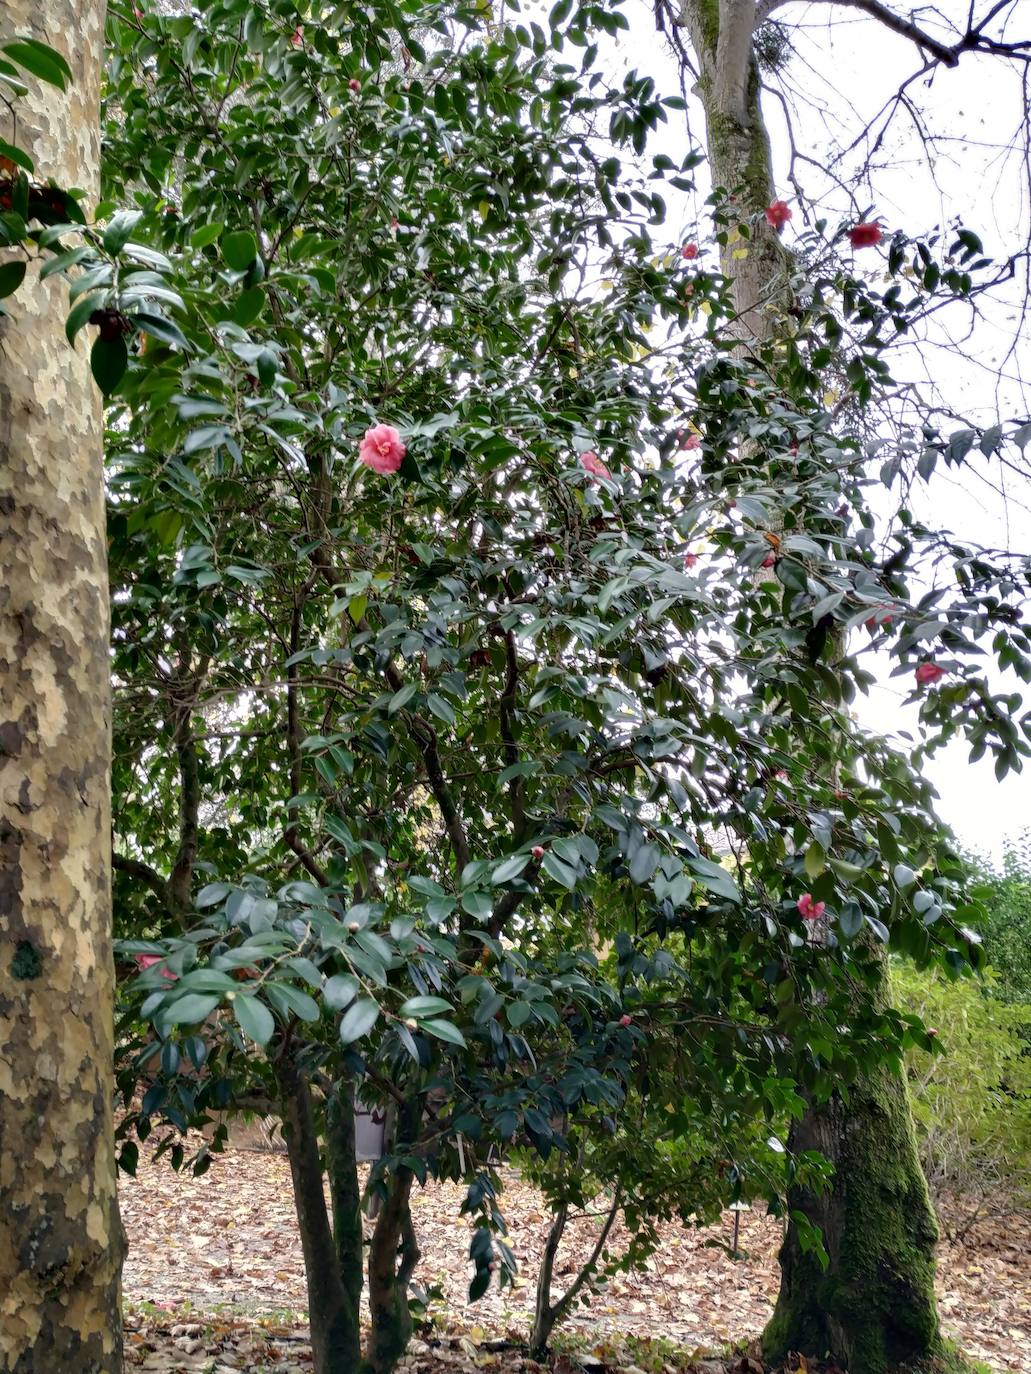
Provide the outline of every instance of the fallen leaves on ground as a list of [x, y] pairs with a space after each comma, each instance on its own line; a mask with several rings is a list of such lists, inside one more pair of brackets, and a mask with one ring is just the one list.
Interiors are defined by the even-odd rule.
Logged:
[[[256, 1369], [294, 1373], [312, 1368], [304, 1321], [306, 1290], [287, 1160], [279, 1154], [229, 1150], [200, 1179], [173, 1173], [166, 1162], [141, 1159], [137, 1179], [122, 1178], [119, 1201], [131, 1245], [123, 1279], [129, 1315], [125, 1345], [129, 1368], [171, 1374]], [[700, 1374], [727, 1374], [727, 1360], [705, 1360], [706, 1353], [753, 1341], [769, 1318], [776, 1291], [780, 1225], [757, 1211], [742, 1213], [739, 1246], [745, 1258], [731, 1259], [732, 1215], [721, 1226], [692, 1232], [672, 1223], [662, 1228], [662, 1245], [643, 1272], [618, 1275], [569, 1321], [570, 1353], [556, 1356], [555, 1374], [684, 1368], [683, 1359]], [[444, 1295], [439, 1308], [454, 1325], [434, 1347], [419, 1341], [406, 1364], [411, 1374], [443, 1374], [444, 1370], [490, 1368], [508, 1374], [542, 1368], [511, 1349], [491, 1350], [490, 1341], [524, 1342], [532, 1316], [533, 1284], [550, 1219], [539, 1194], [512, 1170], [504, 1170], [503, 1208], [522, 1273], [515, 1290], [494, 1288], [475, 1305], [467, 1302], [469, 1222], [457, 1214], [465, 1189], [453, 1184], [430, 1184], [412, 1199], [422, 1257], [415, 1281]], [[944, 1328], [969, 1354], [999, 1370], [1031, 1374], [1031, 1252], [1026, 1214], [979, 1221], [961, 1245], [942, 1242], [938, 1286]], [[554, 1297], [564, 1290], [595, 1242], [600, 1221], [588, 1218], [569, 1224], [556, 1267]], [[617, 1227], [609, 1245], [621, 1245]]]

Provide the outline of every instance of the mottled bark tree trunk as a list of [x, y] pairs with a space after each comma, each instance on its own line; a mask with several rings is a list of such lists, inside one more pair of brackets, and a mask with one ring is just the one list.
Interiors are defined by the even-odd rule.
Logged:
[[[116, 1201], [112, 1120], [113, 970], [110, 933], [109, 692], [108, 613], [100, 400], [82, 343], [72, 351], [62, 333], [68, 298], [59, 277], [41, 283], [32, 264], [19, 290], [5, 302], [11, 317], [0, 321], [0, 1371], [9, 1374], [107, 1374], [121, 1369], [120, 1275], [123, 1241]], [[29, 95], [18, 102], [17, 142], [35, 159], [38, 177], [96, 192], [99, 178], [99, 85], [104, 19], [104, 0], [5, 0], [0, 21], [3, 38], [35, 37], [60, 50], [76, 78], [66, 94], [28, 79]]]
[[[794, 1150], [816, 1149], [836, 1166], [831, 1188], [819, 1197], [797, 1190], [789, 1203], [822, 1229], [830, 1263], [825, 1273], [813, 1255], [802, 1252], [796, 1228], [791, 1224], [780, 1257], [782, 1276], [777, 1308], [763, 1340], [768, 1357], [780, 1359], [793, 1349], [814, 1356], [830, 1355], [853, 1374], [874, 1374], [931, 1361], [941, 1349], [933, 1282], [937, 1228], [917, 1154], [910, 1107], [904, 1081], [885, 1069], [858, 1081], [846, 1104], [836, 1098], [823, 1108], [811, 1108], [791, 1136]], [[705, 109], [708, 151], [714, 186], [726, 192], [743, 218], [759, 215], [776, 198], [769, 139], [762, 112], [754, 41], [755, 0], [683, 0], [681, 23], [690, 36], [699, 67], [698, 93]], [[737, 312], [736, 332], [743, 341], [769, 342], [786, 326], [785, 308], [791, 305], [791, 260], [774, 231], [761, 219], [749, 244], [731, 243], [723, 250], [722, 269], [731, 280]]]

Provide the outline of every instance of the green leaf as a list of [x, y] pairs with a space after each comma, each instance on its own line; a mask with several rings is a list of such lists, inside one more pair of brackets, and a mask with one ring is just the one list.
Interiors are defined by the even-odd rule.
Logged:
[[185, 995], [178, 997], [164, 1008], [159, 1017], [167, 1025], [196, 1024], [204, 1021], [219, 1004], [221, 1000], [219, 996], [187, 992]]
[[112, 256], [117, 256], [128, 241], [136, 225], [142, 217], [142, 213], [138, 211], [121, 211], [112, 218], [103, 230], [102, 241], [105, 251]]
[[0, 138], [0, 157], [6, 157], [27, 172], [31, 174], [34, 170], [34, 163], [31, 157], [23, 150], [10, 143], [6, 139]]
[[388, 714], [393, 715], [415, 696], [418, 690], [418, 684], [410, 681], [400, 688], [391, 698], [388, 704]]
[[335, 1011], [341, 1011], [350, 1004], [356, 996], [360, 986], [357, 979], [349, 974], [337, 974], [327, 980], [322, 991], [323, 999], [330, 1008]]
[[196, 904], [199, 909], [215, 906], [225, 900], [232, 889], [228, 884], [218, 882], [205, 885], [197, 895]]
[[463, 1048], [466, 1048], [466, 1039], [460, 1030], [450, 1022], [438, 1019], [423, 1021], [420, 1028], [439, 1039]]
[[556, 856], [550, 850], [545, 853], [541, 862], [543, 870], [551, 877], [569, 890], [573, 890], [576, 886], [577, 878], [576, 871]]
[[76, 265], [91, 255], [92, 249], [84, 244], [57, 255], [44, 264], [40, 272], [40, 279], [46, 279], [55, 274], [66, 270], [70, 267]]
[[233, 1010], [235, 1018], [242, 1032], [262, 1048], [266, 1045], [275, 1031], [275, 1019], [268, 1007], [253, 995], [238, 993], [233, 1000]]
[[821, 844], [814, 842], [807, 848], [804, 859], [804, 867], [807, 877], [814, 879], [818, 877], [825, 871], [826, 863], [825, 850]]
[[90, 363], [93, 376], [102, 393], [106, 396], [110, 395], [116, 390], [126, 371], [128, 363], [128, 351], [124, 337], [120, 335], [112, 339], [105, 339], [99, 336], [95, 339], [91, 350]]
[[292, 1014], [302, 1021], [312, 1023], [319, 1019], [320, 1013], [318, 1005], [310, 995], [290, 983], [274, 981], [269, 981], [265, 986], [268, 999], [284, 1017]]
[[70, 344], [74, 344], [77, 334], [88, 321], [94, 310], [98, 308], [100, 303], [100, 294], [91, 294], [78, 300], [70, 311], [66, 320], [65, 329], [66, 336]]
[[222, 232], [224, 227], [220, 222], [202, 226], [192, 232], [190, 240], [191, 246], [197, 250], [208, 246], [216, 241]]
[[520, 855], [516, 854], [501, 862], [491, 875], [491, 884], [498, 885], [508, 882], [518, 877], [524, 870], [529, 862], [531, 856], [526, 854]]
[[245, 271], [257, 256], [258, 249], [256, 239], [253, 233], [247, 230], [231, 232], [223, 238], [221, 247], [223, 257], [229, 267], [237, 271]]
[[380, 1009], [376, 1002], [366, 997], [354, 1003], [342, 1018], [339, 1029], [339, 1037], [342, 1043], [346, 1045], [364, 1036], [372, 1029], [380, 1015]]
[[256, 286], [243, 292], [237, 300], [232, 311], [232, 318], [234, 322], [244, 328], [248, 327], [260, 316], [265, 304], [265, 293], [263, 287]]
[[[186, 349], [190, 348], [188, 341], [177, 325], [162, 316], [145, 312], [137, 312], [130, 317], [130, 322], [138, 329], [164, 343]], [[180, 410], [182, 418], [189, 418]]]
[[66, 59], [50, 46], [34, 39], [20, 39], [3, 44], [3, 51], [21, 67], [39, 79], [64, 91], [73, 79], [72, 71]]
[[893, 870], [893, 877], [896, 884], [900, 890], [904, 890], [912, 886], [916, 880], [916, 876], [913, 870], [908, 866], [901, 864], [897, 864]]
[[442, 998], [431, 996], [415, 996], [406, 1000], [399, 1009], [399, 1015], [417, 1018], [451, 1012], [452, 1008], [450, 1004]]
[[10, 296], [21, 284], [25, 276], [27, 264], [23, 261], [13, 261], [0, 265], [0, 299]]
[[437, 693], [429, 692], [427, 698], [427, 704], [431, 712], [449, 726], [455, 724], [456, 716], [453, 708], [449, 702]]

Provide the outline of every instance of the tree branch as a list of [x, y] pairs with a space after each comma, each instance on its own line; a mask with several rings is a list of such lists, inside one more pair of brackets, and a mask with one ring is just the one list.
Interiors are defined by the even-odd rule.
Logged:
[[142, 861], [112, 852], [112, 867], [117, 870], [123, 872], [149, 888], [158, 898], [165, 910], [169, 910], [169, 901], [166, 881], [149, 865]]

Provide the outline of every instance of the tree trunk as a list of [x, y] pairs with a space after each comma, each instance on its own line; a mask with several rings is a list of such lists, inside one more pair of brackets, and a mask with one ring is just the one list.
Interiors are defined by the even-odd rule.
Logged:
[[536, 1360], [543, 1360], [546, 1355], [550, 1336], [558, 1316], [556, 1308], [551, 1304], [551, 1289], [555, 1262], [568, 1217], [568, 1205], [562, 1202], [556, 1211], [548, 1235], [538, 1274], [534, 1322], [530, 1337], [530, 1354]]
[[790, 1201], [821, 1229], [830, 1264], [825, 1272], [813, 1253], [801, 1250], [796, 1229], [790, 1228], [780, 1255], [782, 1282], [774, 1315], [763, 1337], [764, 1352], [772, 1360], [781, 1360], [792, 1350], [816, 1356], [829, 1355], [852, 1374], [874, 1374], [924, 1363], [941, 1348], [933, 1282], [937, 1227], [917, 1155], [905, 1079], [885, 1068], [858, 1081], [846, 1105], [837, 1096], [822, 1108], [810, 1110], [792, 1133], [791, 1148], [818, 1151], [836, 1165], [833, 1188], [818, 1196], [802, 1193]]
[[[700, 70], [697, 91], [705, 111], [707, 151], [714, 190], [723, 191], [729, 199], [721, 212], [729, 230], [735, 229], [734, 211], [742, 221], [762, 213], [776, 197], [769, 137], [761, 109], [758, 68], [753, 49], [754, 0], [684, 0], [681, 21], [690, 36]], [[747, 242], [734, 240], [721, 246], [721, 267], [731, 284], [737, 315], [735, 331], [742, 339], [766, 341], [775, 335], [785, 305], [790, 304], [789, 279], [791, 260], [776, 231], [760, 218]]]
[[353, 1309], [356, 1329], [363, 1286], [363, 1229], [361, 1209], [361, 1189], [359, 1184], [356, 1153], [355, 1103], [352, 1083], [348, 1081], [335, 1086], [327, 1106], [327, 1165], [332, 1207], [334, 1240], [341, 1281]]
[[[124, 1243], [116, 1202], [112, 1106], [114, 977], [110, 923], [110, 708], [102, 411], [83, 344], [73, 351], [63, 334], [68, 289], [58, 276], [42, 283], [32, 263], [0, 322], [0, 1338], [0, 1372], [11, 1374], [111, 1374], [122, 1369], [120, 1272]], [[67, 93], [28, 78], [29, 94], [18, 102], [17, 143], [34, 159], [39, 179], [96, 193], [99, 179], [99, 85], [104, 19], [103, 0], [4, 0], [0, 39], [37, 38], [60, 50], [75, 78]]]
[[412, 1333], [412, 1320], [408, 1303], [408, 1287], [420, 1255], [410, 1211], [410, 1196], [413, 1179], [412, 1170], [401, 1167], [390, 1181], [390, 1192], [378, 1216], [372, 1238], [369, 1259], [369, 1296], [371, 1325], [365, 1369], [370, 1374], [390, 1374], [407, 1348]]
[[[295, 1064], [287, 1063], [282, 1071], [284, 1126], [307, 1281], [309, 1316], [315, 1374], [355, 1374], [360, 1366], [360, 1333], [356, 1294], [343, 1280], [325, 1201], [322, 1164], [313, 1106], [307, 1080]], [[360, 1266], [358, 1293], [360, 1297]]]
[[[799, 1191], [789, 1197], [790, 1207], [822, 1229], [830, 1263], [825, 1273], [813, 1254], [802, 1252], [797, 1227], [791, 1222], [781, 1255], [782, 1282], [778, 1304], [763, 1344], [775, 1358], [794, 1350], [816, 1356], [829, 1354], [853, 1374], [876, 1374], [905, 1364], [927, 1362], [941, 1351], [933, 1284], [937, 1228], [916, 1152], [909, 1101], [904, 1082], [883, 1069], [856, 1082], [847, 1105], [837, 1098], [822, 1109], [811, 1109], [792, 1134], [793, 1149], [816, 1149], [836, 1165], [831, 1188], [819, 1197]], [[698, 91], [706, 113], [707, 143], [714, 186], [727, 191], [742, 218], [760, 214], [776, 198], [769, 139], [762, 112], [754, 44], [755, 6], [753, 0], [683, 0], [681, 23], [690, 35], [699, 66]], [[770, 341], [785, 324], [784, 308], [791, 304], [790, 257], [775, 233], [761, 218], [750, 244], [729, 244], [722, 250], [722, 267], [732, 284], [741, 340]]]

